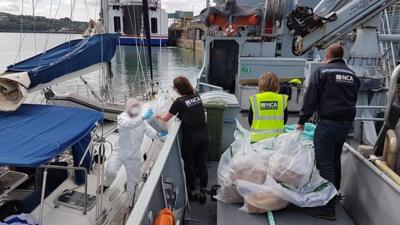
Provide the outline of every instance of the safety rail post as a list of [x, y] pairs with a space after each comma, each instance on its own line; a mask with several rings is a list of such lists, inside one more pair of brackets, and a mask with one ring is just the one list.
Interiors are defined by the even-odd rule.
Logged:
[[42, 225], [43, 218], [44, 202], [45, 191], [46, 187], [47, 177], [48, 172], [46, 167], [43, 174], [42, 188], [41, 195], [41, 205], [39, 219], [39, 225]]
[[[44, 175], [46, 175], [44, 178], [43, 182], [44, 186], [42, 188], [42, 196], [41, 196], [43, 199], [42, 206], [41, 206], [43, 211], [44, 200], [44, 194], [47, 176], [47, 169], [69, 170], [74, 170], [72, 171], [79, 170], [84, 171], [84, 179], [85, 177], [84, 186], [84, 194], [85, 194], [83, 211], [83, 215], [86, 215], [87, 213], [87, 192], [88, 188], [87, 179], [87, 169], [84, 167], [70, 167], [66, 166], [50, 165], [43, 165], [38, 168], [44, 168], [45, 170]], [[40, 218], [42, 218], [42, 214], [43, 212], [42, 210], [41, 213]]]

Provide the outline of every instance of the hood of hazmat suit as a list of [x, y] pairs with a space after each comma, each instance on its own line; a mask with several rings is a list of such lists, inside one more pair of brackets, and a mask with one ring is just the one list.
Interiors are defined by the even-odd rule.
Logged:
[[117, 119], [117, 127], [119, 132], [119, 136], [118, 140], [116, 144], [116, 151], [118, 151], [127, 158], [141, 158], [140, 153], [140, 148], [144, 138], [144, 134], [147, 134], [150, 138], [154, 139], [158, 138], [155, 130], [153, 129], [145, 122], [140, 114], [141, 112], [141, 103], [134, 99], [129, 99], [126, 103], [125, 108], [125, 112], [119, 115]]

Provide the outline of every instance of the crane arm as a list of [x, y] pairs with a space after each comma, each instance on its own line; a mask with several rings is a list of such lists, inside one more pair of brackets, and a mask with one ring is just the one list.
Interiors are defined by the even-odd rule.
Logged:
[[[296, 55], [301, 55], [313, 47], [317, 47], [322, 48], [339, 37], [353, 30], [369, 20], [397, 1], [395, 0], [352, 0], [339, 9], [331, 12], [325, 16], [316, 15], [311, 8], [303, 6], [297, 6], [288, 16], [287, 26], [294, 37], [292, 44], [292, 52]], [[322, 9], [321, 7], [316, 9]]]
[[320, 16], [327, 16], [328, 14], [341, 7], [349, 1], [347, 0], [322, 0], [314, 7], [313, 11], [314, 13]]

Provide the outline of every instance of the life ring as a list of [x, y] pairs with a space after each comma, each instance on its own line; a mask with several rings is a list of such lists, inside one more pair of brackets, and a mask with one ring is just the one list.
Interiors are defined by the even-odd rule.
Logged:
[[176, 223], [176, 221], [174, 213], [169, 208], [165, 208], [161, 210], [160, 211], [155, 221], [154, 225], [175, 225]]

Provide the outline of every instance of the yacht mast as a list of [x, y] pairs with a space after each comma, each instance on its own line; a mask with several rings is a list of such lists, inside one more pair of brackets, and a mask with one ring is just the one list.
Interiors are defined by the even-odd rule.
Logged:
[[[109, 101], [110, 99], [113, 103], [114, 100], [112, 91], [112, 87], [111, 80], [113, 76], [111, 69], [111, 62], [106, 63], [108, 64], [103, 64], [102, 75], [103, 79], [104, 79], [102, 83], [103, 83], [104, 86], [102, 88], [103, 90], [101, 94], [104, 100]], [[104, 28], [104, 32], [106, 33], [110, 33], [109, 14], [109, 0], [101, 0], [100, 18]]]
[[105, 33], [109, 33], [109, 25], [108, 8], [109, 10], [108, 0], [101, 0], [101, 5], [100, 14], [101, 20], [103, 24], [105, 32]]
[[152, 62], [151, 43], [150, 31], [149, 16], [149, 9], [148, 0], [142, 0], [143, 19], [144, 25], [144, 29], [146, 37], [147, 47], [149, 62], [150, 75], [151, 81], [150, 86], [151, 84], [151, 94], [152, 96], [154, 92], [153, 89], [154, 84], [153, 83], [153, 73]]

